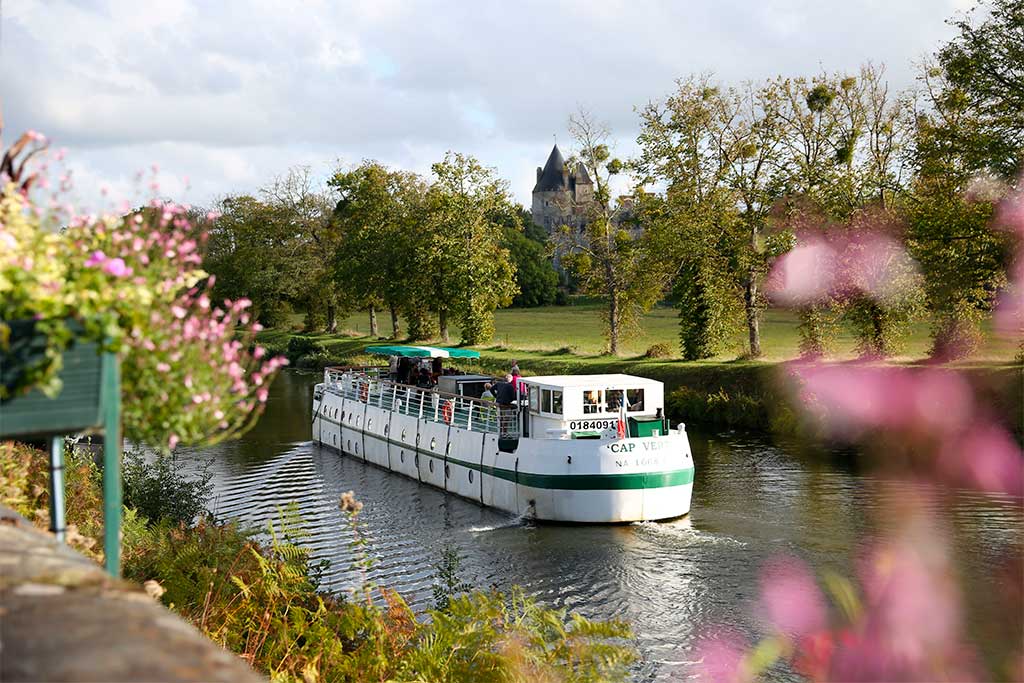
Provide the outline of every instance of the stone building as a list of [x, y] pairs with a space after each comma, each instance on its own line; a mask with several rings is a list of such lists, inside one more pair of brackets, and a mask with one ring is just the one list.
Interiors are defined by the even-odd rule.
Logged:
[[594, 202], [594, 185], [583, 164], [578, 164], [570, 171], [559, 149], [555, 144], [543, 168], [537, 167], [537, 181], [532, 193], [532, 216], [534, 223], [543, 228], [550, 234], [565, 224], [579, 231], [586, 223], [588, 214]]

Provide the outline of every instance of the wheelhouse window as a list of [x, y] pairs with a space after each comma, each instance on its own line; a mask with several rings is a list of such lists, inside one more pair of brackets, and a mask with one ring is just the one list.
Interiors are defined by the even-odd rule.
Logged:
[[626, 389], [627, 409], [630, 412], [641, 412], [645, 410], [644, 401], [644, 388], [639, 388], [635, 389]]
[[541, 389], [541, 401], [540, 408], [541, 412], [550, 413], [551, 411], [551, 395], [552, 391], [549, 389]]
[[624, 391], [620, 389], [608, 389], [605, 391], [606, 403], [606, 412], [615, 413], [619, 412], [620, 408], [623, 404], [624, 395]]
[[547, 414], [562, 415], [562, 394], [561, 390], [541, 389], [540, 411]]
[[529, 386], [529, 407], [532, 412], [539, 412], [540, 408], [539, 401], [539, 391], [538, 387], [534, 386]]
[[583, 410], [584, 414], [593, 414], [602, 412], [603, 408], [603, 392], [600, 390], [593, 389], [591, 390], [584, 390], [583, 395]]
[[556, 415], [563, 415], [563, 406], [562, 391], [558, 390], [554, 390], [552, 393], [552, 404], [550, 412]]

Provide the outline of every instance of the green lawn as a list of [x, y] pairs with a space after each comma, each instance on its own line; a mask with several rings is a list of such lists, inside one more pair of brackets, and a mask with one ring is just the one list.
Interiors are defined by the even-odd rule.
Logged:
[[[492, 343], [477, 348], [501, 354], [550, 356], [551, 352], [569, 350], [573, 355], [596, 360], [604, 350], [603, 327], [600, 315], [601, 308], [596, 303], [571, 306], [500, 310], [496, 312], [496, 333]], [[797, 356], [799, 339], [795, 314], [782, 310], [767, 310], [764, 315], [761, 329], [764, 361], [788, 360]], [[675, 309], [656, 308], [645, 316], [637, 334], [622, 344], [621, 355], [626, 358], [640, 356], [652, 345], [660, 342], [667, 343], [676, 353], [678, 348], [678, 326]], [[369, 319], [364, 312], [341, 321], [340, 328], [350, 335], [350, 339], [321, 337], [336, 352], [354, 350], [368, 342]], [[905, 362], [925, 359], [930, 343], [928, 323], [921, 322], [913, 326], [904, 350], [896, 360]], [[1013, 342], [987, 335], [985, 344], [970, 361], [987, 363], [1013, 360], [1016, 346]], [[833, 356], [840, 359], [854, 358], [855, 341], [850, 328], [841, 328], [835, 342]], [[732, 348], [709, 362], [733, 361], [744, 353], [745, 339], [738, 335]], [[391, 333], [390, 316], [378, 315], [380, 336], [388, 337]], [[458, 343], [458, 327], [452, 326], [452, 344]]]

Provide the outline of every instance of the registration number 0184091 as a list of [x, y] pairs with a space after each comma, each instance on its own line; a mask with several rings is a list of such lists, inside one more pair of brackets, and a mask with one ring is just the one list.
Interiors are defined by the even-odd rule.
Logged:
[[571, 421], [569, 426], [571, 430], [590, 430], [613, 429], [617, 427], [617, 420], [611, 419], [604, 420], [583, 420]]

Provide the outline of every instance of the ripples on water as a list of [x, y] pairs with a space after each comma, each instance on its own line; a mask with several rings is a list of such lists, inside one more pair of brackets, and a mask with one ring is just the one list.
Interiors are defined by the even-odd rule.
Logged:
[[[632, 623], [642, 657], [636, 678], [670, 680], [688, 677], [693, 663], [687, 658], [696, 638], [718, 624], [758, 637], [759, 629], [753, 614], [759, 568], [765, 559], [781, 553], [799, 555], [819, 570], [830, 567], [848, 575], [859, 538], [869, 529], [880, 497], [905, 495], [910, 490], [881, 484], [846, 465], [798, 457], [782, 448], [744, 436], [691, 437], [697, 471], [691, 516], [676, 521], [618, 526], [570, 526], [534, 525], [313, 445], [309, 440], [309, 397], [317, 376], [286, 373], [272, 386], [271, 403], [257, 427], [241, 440], [193, 454], [196, 462], [211, 459], [216, 494], [211, 506], [217, 514], [261, 526], [278, 515], [279, 508], [295, 500], [303, 518], [314, 560], [330, 560], [323, 587], [333, 591], [347, 591], [363, 580], [351, 567], [353, 531], [337, 504], [342, 493], [352, 489], [365, 506], [358, 519], [374, 563], [367, 578], [400, 591], [414, 608], [430, 607], [434, 567], [446, 545], [456, 547], [462, 559], [462, 578], [479, 587], [519, 585], [547, 605], [575, 610], [590, 618], [622, 617]], [[985, 593], [989, 579], [986, 567], [1020, 542], [1024, 515], [1015, 503], [965, 491], [953, 497], [945, 516], [953, 528], [963, 572]]]

